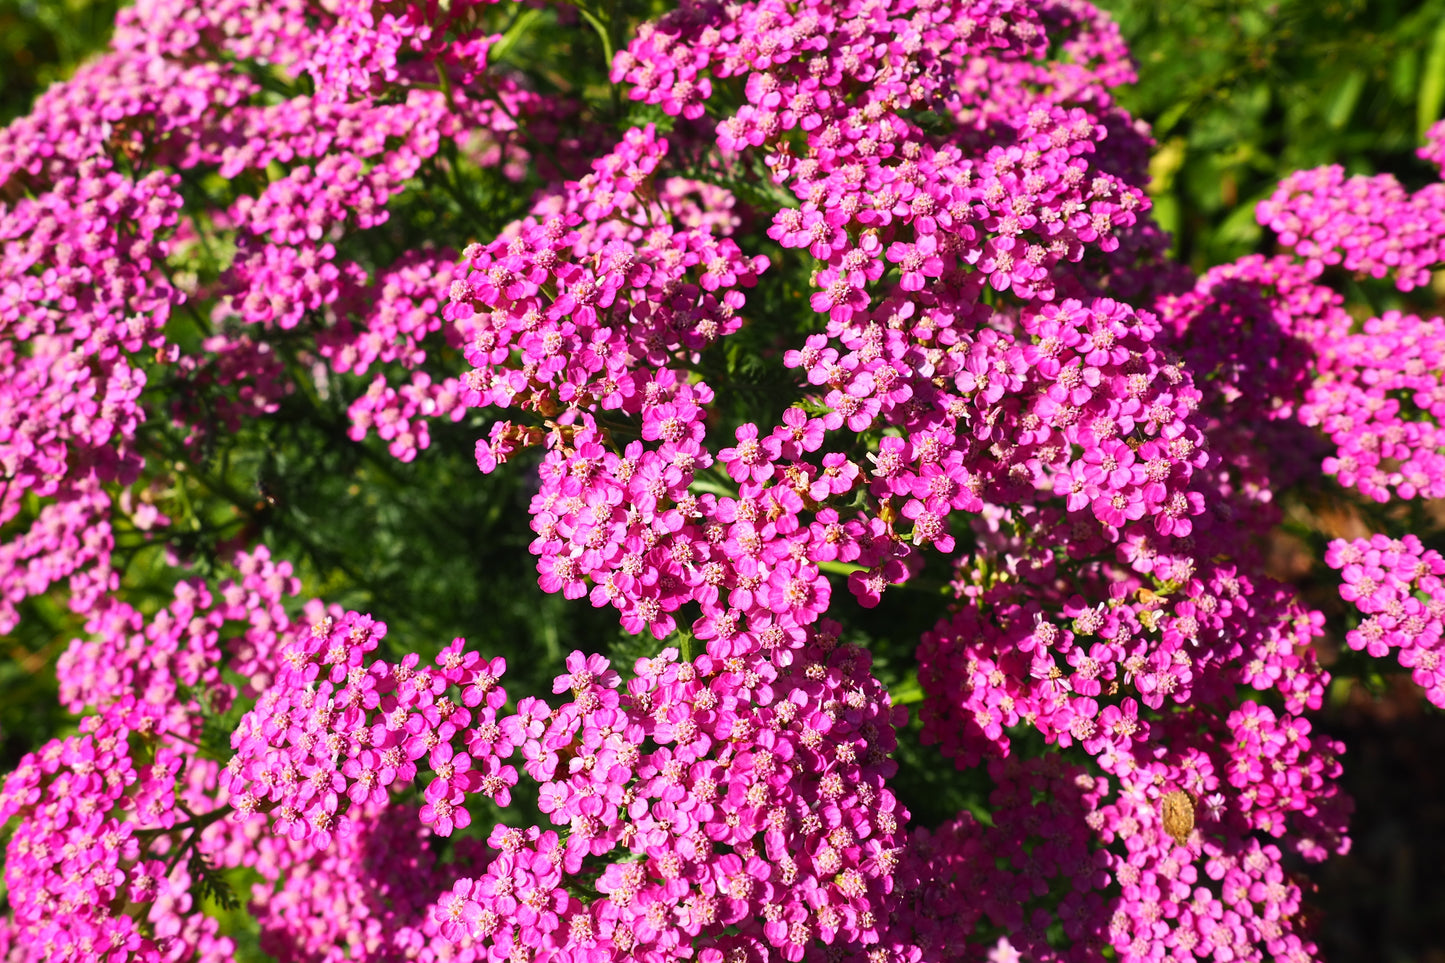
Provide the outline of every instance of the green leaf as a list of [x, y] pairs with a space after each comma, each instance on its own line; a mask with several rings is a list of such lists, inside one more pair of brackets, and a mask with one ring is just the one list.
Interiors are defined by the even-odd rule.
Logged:
[[222, 874], [212, 867], [207, 857], [200, 853], [193, 853], [188, 860], [188, 869], [193, 879], [192, 890], [200, 899], [212, 901], [223, 910], [231, 910], [239, 907], [239, 902], [230, 884]]
[[1434, 34], [1422, 73], [1417, 104], [1417, 135], [1422, 139], [1428, 129], [1440, 116], [1442, 104], [1445, 100], [1445, 20], [1442, 20]]
[[1361, 70], [1356, 69], [1349, 72], [1341, 83], [1333, 100], [1326, 111], [1326, 121], [1335, 130], [1341, 129], [1349, 120], [1354, 112], [1364, 86], [1365, 76]]
[[519, 14], [497, 43], [489, 49], [489, 60], [494, 63], [505, 61], [510, 52], [535, 24], [539, 20], [545, 16], [546, 11], [541, 8], [530, 8]]
[[890, 700], [893, 705], [907, 705], [920, 703], [925, 699], [925, 694], [918, 679], [916, 670], [910, 670], [906, 678], [890, 692]]

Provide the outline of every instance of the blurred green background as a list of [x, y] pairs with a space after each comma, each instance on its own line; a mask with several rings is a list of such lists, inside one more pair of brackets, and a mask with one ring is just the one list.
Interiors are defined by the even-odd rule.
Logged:
[[[1100, 0], [1118, 19], [1139, 65], [1140, 82], [1118, 94], [1123, 105], [1152, 124], [1159, 147], [1152, 165], [1156, 217], [1173, 236], [1177, 254], [1198, 271], [1270, 245], [1253, 218], [1254, 205], [1290, 170], [1339, 162], [1352, 173], [1392, 172], [1413, 189], [1436, 177], [1414, 154], [1424, 130], [1445, 111], [1445, 0], [1192, 0]], [[1445, 768], [1445, 719], [1404, 685], [1380, 694], [1356, 690], [1346, 704], [1331, 707], [1316, 724], [1347, 742], [1346, 787], [1358, 799], [1354, 853], [1312, 873], [1320, 888], [1311, 900], [1328, 960], [1445, 963]], [[500, 507], [520, 509], [526, 497], [515, 483], [495, 479], [452, 489], [467, 495], [449, 506], [412, 505], [419, 519], [439, 508], [480, 521], [450, 532], [446, 566], [398, 553], [369, 560], [367, 573], [413, 601], [419, 635], [446, 638], [453, 626], [476, 626], [485, 600], [475, 589], [483, 579], [505, 579], [512, 609], [486, 611], [483, 632], [547, 654], [538, 664], [552, 664], [563, 640], [615, 632], [615, 622], [554, 596], [540, 601], [530, 567], [515, 564], [528, 535], [522, 523], [501, 532], [488, 529]], [[0, 126], [27, 111], [34, 97], [105, 45], [117, 5], [113, 0], [0, 0]], [[20, 633], [0, 640], [0, 773], [22, 753], [69, 723], [54, 702], [53, 660], [76, 629], [64, 609], [39, 599]], [[319, 484], [313, 490], [288, 493], [288, 507], [267, 523], [277, 553], [286, 556], [286, 519], [296, 523], [312, 505], [333, 505], [336, 493]], [[385, 481], [404, 488], [413, 471], [437, 472], [438, 460], [423, 458], [414, 467], [387, 466]], [[438, 447], [470, 453], [469, 425], [438, 437]], [[378, 529], [405, 533], [417, 519], [373, 519]], [[327, 559], [300, 559], [318, 590]], [[355, 466], [332, 467], [311, 477], [349, 480]], [[285, 451], [342, 451], [295, 440]]]
[[35, 96], [52, 83], [69, 75], [78, 63], [107, 43], [118, 4], [115, 0], [0, 0], [0, 126], [27, 111]]

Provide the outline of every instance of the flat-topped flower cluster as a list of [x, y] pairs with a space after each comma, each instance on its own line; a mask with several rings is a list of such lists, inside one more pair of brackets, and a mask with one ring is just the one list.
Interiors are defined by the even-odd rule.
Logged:
[[[260, 949], [280, 960], [674, 961], [1313, 960], [1318, 951], [1303, 923], [1309, 884], [1298, 868], [1349, 849], [1339, 744], [1310, 727], [1331, 679], [1312, 646], [1333, 624], [1266, 573], [1266, 542], [1287, 493], [1329, 477], [1370, 502], [1438, 497], [1444, 489], [1440, 320], [1392, 310], [1357, 324], [1330, 284], [1341, 271], [1420, 289], [1445, 257], [1441, 191], [1324, 169], [1293, 174], [1257, 212], [1282, 249], [1190, 277], [1148, 215], [1148, 132], [1109, 93], [1134, 77], [1116, 26], [1084, 0], [694, 0], [639, 23], [625, 5], [145, 0], [121, 15], [112, 50], [48, 93], [0, 138], [0, 631], [13, 630], [40, 599], [63, 599], [85, 627], [58, 662], [60, 697], [80, 726], [24, 757], [0, 789], [8, 913], [0, 922], [0, 960], [237, 960], [246, 954], [214, 911], [229, 878], [250, 881], [244, 904]], [[605, 639], [567, 639], [565, 663], [517, 676], [540, 656], [397, 635], [393, 616], [302, 597], [300, 573], [254, 537], [266, 506], [233, 490], [222, 466], [269, 419], [330, 419], [338, 437], [422, 465], [466, 421], [481, 473], [520, 473], [539, 590], [609, 611], [647, 655], [607, 656]], [[1349, 646], [1398, 659], [1439, 706], [1443, 561], [1412, 534], [1333, 542], [1324, 559], [1363, 618], [1344, 625]], [[854, 622], [903, 593], [933, 626], [910, 640], [867, 635]], [[189, 498], [203, 489], [233, 503], [211, 566], [190, 564], [206, 527]], [[924, 825], [918, 786], [973, 787], [975, 806]], [[136, 546], [157, 547], [175, 575], [160, 601], [136, 590]], [[1420, 154], [1445, 164], [1445, 124]]]

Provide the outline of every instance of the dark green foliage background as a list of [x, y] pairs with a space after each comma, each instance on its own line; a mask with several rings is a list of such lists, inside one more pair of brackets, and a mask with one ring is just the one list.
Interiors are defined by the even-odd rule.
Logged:
[[1352, 174], [1394, 173], [1413, 189], [1434, 178], [1432, 169], [1413, 155], [1426, 128], [1441, 116], [1445, 97], [1445, 3], [1440, 0], [1199, 0], [1173, 3], [1153, 0], [1099, 0], [1117, 19], [1139, 66], [1140, 82], [1119, 96], [1123, 106], [1152, 123], [1159, 148], [1151, 168], [1157, 219], [1175, 236], [1177, 252], [1197, 271], [1260, 249], [1265, 240], [1254, 218], [1254, 206], [1291, 170], [1338, 163]]
[[[358, 446], [345, 438], [346, 402], [365, 388], [361, 380], [331, 378], [330, 391], [290, 399], [276, 418], [248, 426], [198, 472], [189, 490], [184, 551], [205, 575], [236, 536], [264, 541], [278, 557], [293, 559], [310, 595], [369, 612], [388, 622], [398, 651], [434, 651], [458, 634], [484, 653], [506, 655], [517, 691], [540, 691], [571, 648], [606, 651], [621, 662], [656, 649], [653, 639], [625, 639], [612, 613], [540, 592], [530, 554], [526, 508], [533, 482], [524, 463], [484, 478], [472, 463], [472, 447], [485, 419], [435, 427], [433, 445], [408, 466], [396, 462], [374, 436]], [[1156, 218], [1174, 235], [1176, 254], [1197, 270], [1256, 251], [1268, 252], [1270, 240], [1254, 221], [1254, 206], [1291, 170], [1338, 162], [1352, 173], [1390, 172], [1416, 188], [1434, 175], [1414, 154], [1423, 132], [1445, 109], [1445, 0], [1194, 0], [1100, 0], [1118, 19], [1139, 65], [1140, 83], [1118, 94], [1123, 105], [1152, 124], [1159, 147], [1151, 167]], [[1445, 809], [1431, 802], [1445, 793], [1411, 791], [1439, 778], [1438, 749], [1445, 746], [1445, 720], [1403, 687], [1352, 699], [1346, 684], [1320, 724], [1348, 742], [1347, 787], [1360, 801], [1355, 853], [1319, 873], [1320, 942], [1333, 960], [1445, 961], [1445, 941], [1431, 923], [1445, 918], [1444, 853]], [[27, 111], [35, 96], [105, 44], [117, 4], [109, 0], [0, 0], [0, 126]], [[56, 706], [54, 659], [82, 628], [57, 595], [30, 601], [20, 631], [0, 639], [0, 772], [74, 722]], [[860, 612], [839, 582], [834, 591], [839, 614], [877, 654], [878, 672], [902, 702], [917, 696], [908, 669], [912, 647], [937, 610], [939, 586], [924, 581], [889, 596], [881, 610]], [[977, 802], [985, 787], [961, 785], [936, 755], [905, 738], [900, 793], [930, 823]], [[158, 547], [117, 525], [127, 598], [153, 610], [169, 598], [171, 578]], [[732, 380], [709, 376], [731, 408], [752, 417], [779, 406], [770, 375], [733, 359], [722, 362]], [[495, 202], [523, 198], [500, 185], [487, 196], [465, 198], [469, 212], [484, 207], [477, 234], [515, 217]], [[544, 50], [565, 44], [594, 60], [602, 55], [591, 33], [559, 23], [549, 28]], [[1367, 286], [1346, 291], [1376, 311], [1400, 302], [1393, 290]], [[1438, 310], [1439, 286], [1410, 299], [1415, 310]], [[174, 443], [159, 426], [143, 437], [160, 455]], [[766, 283], [750, 301], [764, 313], [771, 297]], [[419, 224], [403, 209], [396, 222]]]
[[108, 42], [118, 4], [113, 0], [0, 0], [0, 126], [27, 112], [35, 96], [53, 82], [68, 76], [81, 61]]

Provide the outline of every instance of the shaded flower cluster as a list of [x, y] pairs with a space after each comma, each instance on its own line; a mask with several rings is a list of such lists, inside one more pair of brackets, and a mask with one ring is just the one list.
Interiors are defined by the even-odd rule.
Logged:
[[1426, 319], [1389, 310], [1379, 317], [1367, 320], [1358, 330], [1321, 346], [1316, 376], [1298, 416], [1304, 424], [1321, 427], [1338, 449], [1322, 463], [1323, 470], [1344, 484], [1379, 502], [1395, 499], [1438, 498], [1445, 494], [1445, 459], [1440, 421], [1445, 412], [1445, 386], [1440, 375], [1445, 339], [1441, 318]]
[[[953, 961], [978, 958], [956, 936], [985, 924], [1007, 932], [998, 947], [1017, 955], [992, 958], [1052, 960], [1097, 960], [1099, 944], [1108, 944], [1121, 960], [1157, 959], [1156, 946], [1178, 958], [1252, 954], [1254, 945], [1265, 944], [1276, 959], [1307, 959], [1312, 949], [1280, 923], [1303, 904], [1301, 883], [1282, 867], [1279, 847], [1239, 835], [1242, 819], [1226, 808], [1219, 777], [1203, 754], [1184, 753], [1179, 766], [1148, 762], [1117, 779], [1101, 778], [1052, 756], [1028, 761], [994, 760], [988, 767], [995, 786], [989, 800], [997, 817], [987, 826], [967, 812], [933, 831], [916, 830], [901, 872], [900, 919], [913, 930], [928, 959]], [[1163, 799], [1172, 792], [1186, 797], [1194, 825], [1179, 839], [1165, 828]]]

